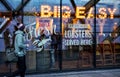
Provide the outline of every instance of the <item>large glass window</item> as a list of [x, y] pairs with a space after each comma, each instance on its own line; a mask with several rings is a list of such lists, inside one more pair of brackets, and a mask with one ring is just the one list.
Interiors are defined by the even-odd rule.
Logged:
[[[15, 71], [17, 69], [16, 66], [16, 62], [10, 62], [8, 63], [6, 55], [6, 45], [10, 44], [11, 46], [13, 42], [14, 25], [15, 26], [19, 23], [24, 23], [25, 27], [26, 27], [25, 36], [26, 43], [30, 45], [29, 46], [26, 51], [27, 51], [26, 59], [27, 71], [30, 72], [36, 72], [36, 71], [40, 72], [64, 70], [70, 70], [75, 69], [75, 70], [87, 68], [88, 69], [92, 68], [107, 67], [109, 66], [112, 67], [120, 65], [120, 44], [119, 29], [120, 23], [119, 18], [120, 12], [119, 7], [120, 9], [120, 0], [115, 0], [117, 1], [111, 0], [77, 0], [4, 0], [0, 1], [0, 56], [1, 57], [0, 64], [0, 73], [7, 73], [11, 71]], [[8, 28], [10, 34], [7, 38], [8, 42], [5, 42], [6, 38], [5, 40], [6, 35], [3, 35]], [[45, 44], [41, 46], [41, 42]], [[12, 64], [10, 67], [6, 65], [11, 65], [10, 64], [10, 63]], [[62, 4], [59, 2], [62, 1]], [[10, 48], [13, 49], [13, 47]], [[45, 41], [48, 40], [50, 41]]]

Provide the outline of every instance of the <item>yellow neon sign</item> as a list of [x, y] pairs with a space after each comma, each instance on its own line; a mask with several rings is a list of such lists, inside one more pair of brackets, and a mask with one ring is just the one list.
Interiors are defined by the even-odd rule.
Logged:
[[[42, 18], [47, 17], [52, 17], [53, 16], [55, 18], [59, 18], [60, 16], [60, 6], [54, 6], [52, 7], [48, 5], [41, 5], [41, 17], [44, 17]], [[81, 7], [77, 6], [76, 9], [76, 10], [75, 14], [76, 18], [83, 19], [88, 18], [86, 19], [93, 18], [94, 18], [94, 9], [92, 6], [90, 9], [87, 14], [86, 12], [85, 14], [86, 8], [85, 7]], [[97, 18], [104, 19], [105, 19], [109, 16], [110, 19], [113, 19], [114, 17], [114, 15], [117, 9], [116, 8], [110, 9], [112, 8], [108, 8], [100, 7], [102, 8], [98, 8], [98, 11]], [[62, 17], [65, 18], [70, 18], [71, 16], [71, 10], [69, 6], [62, 6]]]

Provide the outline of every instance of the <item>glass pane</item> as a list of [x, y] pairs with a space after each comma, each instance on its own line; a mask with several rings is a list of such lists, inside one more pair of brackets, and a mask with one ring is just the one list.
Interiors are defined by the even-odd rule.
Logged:
[[[96, 5], [97, 9], [96, 14], [97, 12], [98, 17], [96, 21], [97, 21], [96, 26], [97, 24], [96, 30], [97, 28], [97, 40], [96, 61], [97, 64], [95, 64], [99, 67], [110, 66], [114, 66], [120, 64], [119, 60], [120, 60], [118, 57], [120, 53], [118, 52], [120, 49], [119, 44], [120, 46], [119, 33], [119, 27], [120, 27], [119, 23], [120, 23], [119, 19], [120, 11], [119, 9], [120, 5], [119, 6], [120, 2], [119, 0], [113, 1], [115, 0], [108, 1], [110, 0], [100, 0], [98, 4]], [[118, 46], [117, 48], [115, 47]]]
[[91, 0], [74, 0], [77, 6], [83, 6]]
[[0, 2], [0, 11], [3, 12], [7, 11], [7, 10], [4, 5]]
[[[94, 24], [89, 24], [86, 22], [84, 21], [87, 21], [85, 14], [79, 14], [81, 13], [85, 13], [86, 7], [82, 7], [90, 1], [88, 0], [84, 0], [84, 1], [75, 0], [76, 8], [75, 6], [76, 10], [76, 12], [74, 9], [70, 10], [72, 11], [71, 14], [73, 14], [69, 17], [71, 18], [63, 18], [63, 27], [62, 25], [63, 29], [63, 69], [75, 69], [88, 68], [92, 68], [93, 64], [92, 66], [92, 54], [93, 56], [92, 49], [92, 26], [94, 26]], [[82, 12], [80, 11], [82, 8]], [[73, 6], [71, 7], [73, 8]]]
[[12, 6], [12, 8], [16, 9], [21, 3], [22, 0], [6, 0], [6, 2], [10, 5], [8, 6]]
[[[34, 59], [28, 58], [30, 64], [34, 64], [33, 65], [29, 66], [28, 69], [29, 71], [31, 68], [31, 66], [35, 67], [34, 68], [34, 70], [41, 72], [41, 71], [45, 71], [58, 70], [58, 51], [56, 47], [51, 45], [52, 44], [49, 40], [48, 42], [44, 44], [44, 50], [40, 51], [42, 46], [39, 46], [39, 43], [43, 40], [55, 37], [57, 37], [53, 35], [53, 31], [54, 27], [56, 28], [55, 32], [59, 32], [60, 28], [59, 17], [53, 17], [54, 11], [54, 7], [56, 8], [57, 6], [57, 9], [60, 4], [59, 5], [59, 0], [56, 0], [56, 3], [55, 0], [30, 0], [30, 1], [24, 8], [24, 16], [23, 21], [26, 26], [28, 32], [28, 36], [26, 37], [28, 42], [30, 46], [28, 49], [30, 51], [29, 54], [34, 54], [30, 56], [30, 55], [27, 56], [32, 57], [33, 55]], [[42, 14], [46, 8], [47, 9], [50, 9], [49, 12], [46, 12], [51, 15], [48, 15]], [[39, 41], [35, 46], [33, 43], [37, 40], [39, 40]], [[44, 35], [45, 33], [45, 36], [42, 40], [41, 36], [42, 38], [42, 30]], [[35, 53], [33, 53], [34, 52], [32, 51], [37, 52]], [[52, 12], [51, 14], [49, 13]], [[44, 7], [45, 9], [43, 9]]]

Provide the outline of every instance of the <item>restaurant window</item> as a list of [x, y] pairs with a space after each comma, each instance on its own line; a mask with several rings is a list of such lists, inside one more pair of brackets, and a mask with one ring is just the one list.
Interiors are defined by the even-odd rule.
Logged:
[[120, 64], [119, 60], [120, 58], [119, 59], [120, 54], [119, 51], [120, 47], [119, 34], [119, 29], [118, 31], [119, 27], [119, 18], [118, 16], [120, 11], [119, 10], [119, 0], [117, 0], [117, 4], [116, 2], [113, 1], [115, 0], [107, 1], [109, 0], [105, 1], [101, 0], [102, 1], [99, 1], [97, 5], [96, 6], [96, 7], [98, 11], [96, 12], [99, 17], [100, 15], [100, 18], [97, 18], [96, 29], [97, 29], [96, 36], [97, 34], [96, 41], [97, 39], [96, 52], [96, 65], [97, 67], [112, 66], [110, 67], [118, 65]]
[[[72, 2], [72, 5], [73, 9], [71, 13], [71, 17], [67, 20], [69, 21], [64, 20], [64, 17], [63, 20], [63, 24], [62, 28], [63, 28], [62, 34], [63, 40], [63, 54], [62, 67], [64, 70], [67, 69], [78, 69], [89, 68], [93, 68], [93, 49], [92, 51], [93, 47], [93, 32], [92, 30], [94, 26], [94, 18], [87, 18], [87, 15], [89, 15], [89, 11], [88, 11], [90, 7], [85, 7], [89, 1], [90, 0], [85, 0], [85, 1], [83, 0], [79, 2], [76, 0], [72, 1], [75, 2], [75, 6]], [[92, 10], [94, 13], [93, 7]]]
[[[4, 39], [5, 39], [4, 33], [8, 28], [10, 31], [11, 36], [13, 36], [14, 28], [14, 26], [18, 23], [24, 23], [26, 29], [25, 34], [26, 45], [27, 44], [29, 44], [29, 46], [26, 51], [27, 51], [26, 59], [27, 71], [28, 72], [47, 72], [54, 71], [69, 70], [76, 69], [74, 70], [85, 69], [95, 69], [101, 67], [112, 67], [120, 65], [120, 41], [119, 32], [120, 24], [119, 17], [120, 9], [119, 11], [120, 6], [120, 2], [119, 0], [113, 1], [115, 0], [108, 1], [110, 0], [79, 0], [81, 1], [75, 0], [23, 0], [2, 0], [0, 3], [0, 55], [1, 58], [0, 63], [0, 73], [6, 73], [17, 70], [15, 62], [11, 62], [12, 65], [8, 64], [8, 66], [6, 66], [6, 52]], [[10, 38], [10, 42], [8, 43], [12, 44], [12, 38]], [[60, 1], [62, 1], [62, 5], [60, 7]], [[41, 46], [41, 42], [45, 44]]]

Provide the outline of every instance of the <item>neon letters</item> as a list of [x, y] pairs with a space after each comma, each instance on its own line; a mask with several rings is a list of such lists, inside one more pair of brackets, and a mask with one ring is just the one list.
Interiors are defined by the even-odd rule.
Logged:
[[[48, 5], [41, 5], [41, 17], [49, 17], [54, 16], [52, 17], [56, 18], [60, 17], [60, 6], [54, 6], [52, 7]], [[82, 19], [89, 18], [94, 18], [94, 9], [92, 6], [87, 14], [86, 11], [85, 13], [86, 9], [85, 7], [81, 7], [77, 6], [76, 9], [76, 10], [75, 14], [76, 18]], [[96, 19], [97, 18], [104, 19], [108, 17], [111, 19], [115, 18], [114, 17], [114, 15], [117, 9], [113, 8], [114, 9], [110, 8], [106, 8], [102, 7], [97, 9], [99, 10], [98, 11]], [[71, 10], [69, 6], [62, 6], [62, 14], [63, 18], [70, 18], [72, 14], [71, 15]]]

